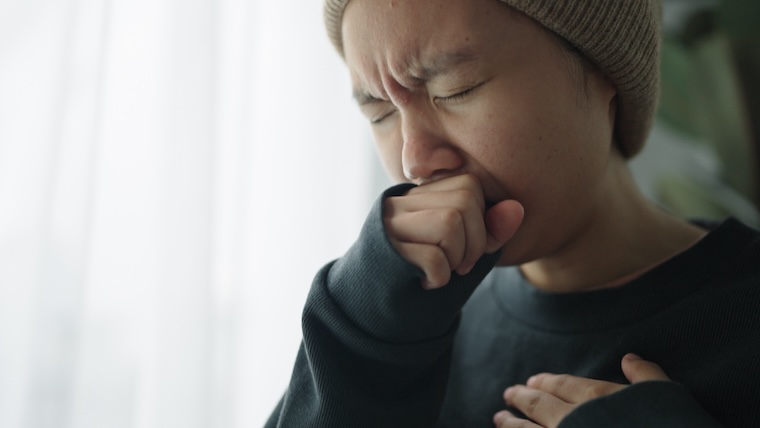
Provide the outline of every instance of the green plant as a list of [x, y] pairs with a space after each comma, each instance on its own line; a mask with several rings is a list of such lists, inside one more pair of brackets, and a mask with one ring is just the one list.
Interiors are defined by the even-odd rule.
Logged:
[[[656, 186], [656, 197], [668, 208], [681, 215], [718, 217], [734, 215], [751, 224], [760, 224], [756, 208], [760, 202], [760, 84], [760, 8], [760, 2], [745, 0], [727, 0], [712, 8], [699, 10], [691, 14], [680, 31], [666, 34], [662, 54], [662, 94], [658, 120], [681, 133], [693, 144], [712, 153], [717, 160], [718, 166], [714, 180], [689, 179], [675, 174], [663, 174]], [[723, 186], [709, 184], [720, 182]]]

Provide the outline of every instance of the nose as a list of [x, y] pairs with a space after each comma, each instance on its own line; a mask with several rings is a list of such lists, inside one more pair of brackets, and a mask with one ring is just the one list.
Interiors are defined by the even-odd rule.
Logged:
[[464, 159], [459, 149], [455, 146], [433, 114], [427, 114], [420, 110], [402, 112], [402, 127], [401, 132], [403, 141], [402, 154], [402, 166], [405, 177], [413, 183], [420, 184], [448, 176], [453, 175], [464, 166]]

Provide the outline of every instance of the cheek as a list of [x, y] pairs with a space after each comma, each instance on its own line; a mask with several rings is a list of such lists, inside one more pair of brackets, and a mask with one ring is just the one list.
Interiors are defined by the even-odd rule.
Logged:
[[566, 109], [549, 107], [525, 98], [517, 107], [492, 105], [489, 113], [482, 113], [483, 121], [470, 129], [468, 145], [472, 154], [499, 184], [504, 192], [526, 204], [526, 209], [544, 206], [547, 202], [564, 200], [574, 190], [589, 180], [589, 162], [594, 163], [593, 156], [585, 150], [593, 151], [583, 128]]
[[491, 103], [473, 116], [480, 118], [462, 134], [462, 138], [467, 140], [468, 150], [482, 162], [490, 170], [500, 175], [506, 174], [514, 178], [535, 174], [543, 162], [549, 161], [556, 148], [552, 147], [554, 140], [549, 126], [529, 103], [519, 103], [507, 105], [503, 103]]

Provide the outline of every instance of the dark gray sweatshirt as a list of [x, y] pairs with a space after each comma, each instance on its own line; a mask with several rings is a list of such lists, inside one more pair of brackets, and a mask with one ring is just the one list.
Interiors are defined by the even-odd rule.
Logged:
[[564, 373], [627, 384], [619, 365], [623, 356], [630, 351], [661, 365], [674, 382], [643, 382], [577, 407], [559, 427], [760, 427], [760, 233], [730, 218], [720, 223], [695, 246], [627, 284], [616, 288], [582, 293], [549, 293], [540, 291], [524, 280], [517, 268], [493, 268], [499, 254], [484, 256], [468, 276], [453, 275], [451, 282], [440, 290], [426, 291], [419, 286], [423, 272], [400, 257], [387, 240], [382, 221], [382, 198], [405, 193], [410, 185], [400, 185], [387, 190], [373, 208], [357, 241], [343, 257], [323, 268], [316, 277], [303, 312], [303, 338], [289, 387], [265, 427], [492, 427], [492, 415], [506, 406], [501, 396], [504, 389], [540, 372]]

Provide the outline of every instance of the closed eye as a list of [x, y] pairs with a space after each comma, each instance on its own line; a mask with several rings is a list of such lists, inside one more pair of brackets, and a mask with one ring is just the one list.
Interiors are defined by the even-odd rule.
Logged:
[[370, 124], [375, 125], [380, 123], [387, 118], [396, 112], [396, 110], [394, 109], [378, 117], [370, 119]]
[[444, 97], [435, 97], [435, 101], [439, 102], [450, 103], [455, 103], [463, 100], [466, 98], [483, 85], [483, 82], [474, 86], [450, 96]]

